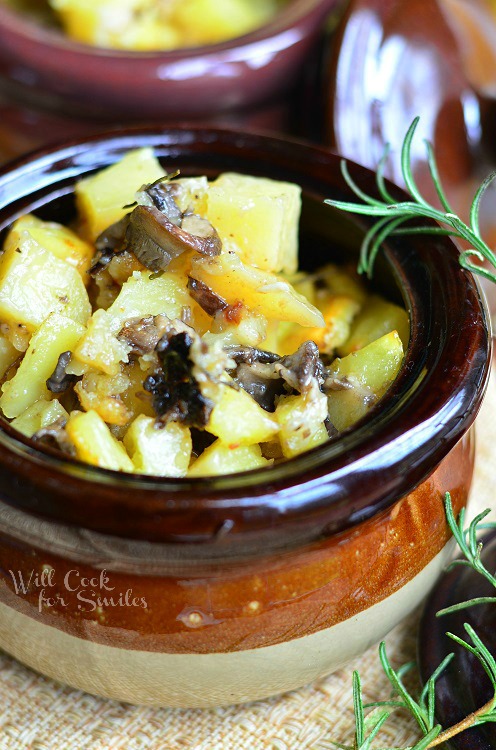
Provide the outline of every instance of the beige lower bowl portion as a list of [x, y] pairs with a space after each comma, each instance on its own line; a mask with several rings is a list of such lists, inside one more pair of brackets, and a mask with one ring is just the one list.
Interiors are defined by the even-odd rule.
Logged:
[[313, 634], [268, 647], [227, 653], [195, 654], [175, 654], [128, 650], [100, 644], [74, 636], [39, 622], [0, 603], [0, 645], [9, 653], [31, 668], [68, 685], [101, 696], [141, 705], [180, 707], [204, 707], [237, 703], [259, 699], [297, 688], [336, 670], [384, 637], [388, 631], [415, 608], [429, 591], [446, 563], [452, 546], [448, 544], [423, 570], [400, 589], [385, 599], [347, 620]]

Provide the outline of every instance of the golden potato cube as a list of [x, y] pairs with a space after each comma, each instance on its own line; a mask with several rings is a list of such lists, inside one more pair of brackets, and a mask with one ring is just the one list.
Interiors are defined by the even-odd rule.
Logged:
[[325, 282], [325, 288], [316, 291], [317, 299], [315, 303], [318, 307], [318, 298], [321, 297], [325, 300], [329, 294], [333, 295], [350, 297], [356, 301], [362, 307], [366, 302], [368, 295], [366, 286], [357, 274], [355, 269], [344, 268], [333, 264], [328, 264], [318, 271], [317, 278]]
[[182, 32], [183, 44], [209, 44], [232, 38], [247, 33], [251, 30], [265, 23], [275, 11], [277, 6], [274, 0], [175, 0], [173, 11], [172, 20]]
[[322, 327], [324, 323], [322, 314], [301, 295], [296, 292], [290, 284], [274, 274], [245, 265], [236, 254], [232, 252], [223, 254], [211, 259], [193, 258], [191, 276], [203, 282], [231, 305], [240, 302], [253, 310], [262, 314], [269, 319], [281, 320], [298, 323], [303, 326], [313, 326]]
[[358, 316], [354, 320], [348, 340], [341, 345], [339, 351], [340, 356], [345, 356], [364, 347], [387, 333], [396, 330], [400, 337], [404, 348], [407, 348], [410, 335], [410, 324], [407, 312], [402, 308], [375, 295], [370, 297]]
[[46, 381], [54, 371], [60, 354], [73, 349], [85, 330], [82, 326], [66, 317], [53, 312], [33, 336], [16, 373], [12, 379], [3, 384], [0, 400], [0, 407], [7, 418], [17, 417], [36, 401], [49, 396]]
[[327, 397], [319, 391], [289, 396], [280, 397], [275, 413], [275, 417], [280, 426], [279, 438], [283, 454], [287, 459], [315, 447], [328, 440], [328, 434], [324, 422], [327, 416]]
[[155, 419], [140, 414], [133, 422], [124, 437], [123, 442], [133, 462], [136, 472], [146, 474], [168, 477], [182, 477], [186, 475], [191, 458], [192, 444], [190, 429], [178, 423], [173, 422], [157, 427]]
[[330, 377], [336, 380], [337, 390], [331, 390], [328, 397], [328, 408], [330, 421], [340, 431], [346, 429], [364, 416], [376, 401], [383, 396], [396, 377], [401, 366], [404, 353], [401, 340], [397, 332], [394, 331], [385, 335], [361, 349], [333, 362], [330, 368]]
[[121, 442], [114, 437], [101, 417], [94, 411], [86, 412], [72, 412], [66, 426], [68, 436], [75, 448], [77, 456], [80, 460], [103, 468], [130, 472], [134, 472], [134, 466]]
[[130, 209], [124, 207], [134, 202], [136, 193], [143, 185], [153, 182], [166, 174], [150, 148], [146, 147], [129, 152], [121, 160], [91, 176], [83, 179], [76, 183], [75, 191], [78, 209], [89, 238], [94, 241], [102, 231], [123, 217]]
[[20, 353], [4, 335], [0, 334], [0, 378], [4, 377], [9, 369], [20, 356]]
[[180, 317], [183, 307], [187, 306], [190, 299], [186, 289], [180, 284], [180, 279], [171, 274], [164, 273], [161, 277], [154, 277], [148, 272], [135, 272], [123, 285], [117, 298], [107, 310], [97, 310], [88, 323], [87, 332], [78, 345], [74, 353], [76, 360], [110, 375], [118, 374], [121, 362], [127, 362], [130, 348], [126, 343], [118, 340], [117, 336], [127, 320], [140, 319], [147, 316], [163, 314], [172, 319]]
[[224, 346], [231, 345], [243, 345], [255, 347], [260, 347], [265, 340], [267, 335], [267, 319], [259, 313], [254, 312], [245, 307], [241, 307], [239, 311], [236, 311], [235, 319], [231, 320], [224, 315], [223, 311], [219, 312], [215, 317], [208, 332], [203, 336], [203, 340], [207, 342], [218, 340], [222, 340]]
[[215, 228], [228, 249], [235, 249], [243, 262], [266, 271], [291, 273], [296, 271], [298, 263], [298, 229], [301, 206], [301, 189], [295, 184], [231, 173], [224, 173], [210, 186], [207, 197], [208, 202], [206, 216]]
[[12, 426], [27, 437], [31, 437], [39, 430], [50, 425], [57, 420], [61, 418], [67, 419], [69, 415], [64, 408], [56, 398], [49, 400], [42, 398], [33, 404], [11, 422]]
[[95, 249], [67, 227], [53, 222], [46, 222], [31, 214], [26, 214], [14, 223], [5, 241], [4, 252], [21, 247], [25, 231], [42, 247], [51, 252], [57, 257], [77, 269], [86, 285], [89, 280], [88, 272]]
[[129, 387], [130, 382], [126, 375], [120, 372], [116, 375], [112, 376], [90, 369], [74, 387], [74, 391], [78, 397], [82, 408], [86, 411], [95, 410], [107, 424], [125, 426], [131, 421], [133, 415], [126, 407], [120, 395]]
[[217, 440], [203, 452], [193, 464], [188, 473], [188, 477], [198, 477], [230, 474], [270, 466], [272, 462], [264, 458], [258, 445], [244, 445], [231, 448], [219, 440]]
[[97, 0], [49, 0], [50, 5], [56, 11], [67, 34], [72, 38], [80, 42], [100, 47], [136, 50], [162, 50], [171, 49], [181, 45], [182, 35], [180, 31], [167, 22], [165, 14], [159, 13], [163, 8], [157, 8], [157, 0], [106, 0], [102, 3]]
[[194, 212], [204, 217], [206, 210], [208, 193], [210, 184], [206, 176], [197, 176], [195, 177], [180, 177], [174, 180], [175, 185], [179, 188], [174, 194], [174, 199], [183, 213], [193, 208]]
[[13, 245], [0, 257], [0, 319], [4, 322], [16, 325], [23, 324], [31, 332], [35, 331], [51, 313], [58, 313], [84, 325], [92, 312], [86, 289], [80, 275], [76, 269], [40, 245], [29, 234], [25, 233], [19, 246]]
[[324, 304], [319, 305], [324, 318], [325, 327], [309, 329], [294, 325], [280, 342], [278, 350], [286, 354], [294, 352], [303, 343], [308, 340], [314, 341], [321, 352], [331, 353], [348, 339], [352, 322], [360, 309], [358, 302], [350, 297], [342, 296], [329, 296]]
[[206, 430], [216, 436], [224, 443], [231, 447], [235, 447], [239, 445], [249, 445], [270, 440], [279, 431], [279, 426], [272, 415], [263, 409], [247, 392], [222, 384], [217, 385], [207, 382], [201, 384], [202, 394], [215, 402]]

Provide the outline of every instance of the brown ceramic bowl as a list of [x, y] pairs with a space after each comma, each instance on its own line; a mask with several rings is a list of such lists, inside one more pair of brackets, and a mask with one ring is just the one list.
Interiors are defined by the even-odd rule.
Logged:
[[302, 65], [310, 53], [328, 16], [344, 0], [289, 0], [270, 22], [247, 35], [218, 44], [163, 52], [134, 52], [100, 49], [73, 42], [56, 30], [42, 27], [27, 17], [0, 4], [0, 151], [4, 159], [57, 139], [83, 135], [101, 128], [101, 123], [118, 124], [133, 122], [197, 119], [234, 122], [282, 129], [286, 124], [288, 105], [284, 98], [299, 80]]
[[[422, 192], [431, 201], [437, 204], [437, 197], [429, 173], [424, 139], [433, 144], [443, 184], [455, 212], [467, 221], [473, 196], [482, 179], [493, 170], [496, 162], [495, 133], [496, 97], [492, 96], [491, 80], [496, 92], [496, 21], [487, 11], [486, 0], [350, 0], [334, 36], [332, 48], [323, 67], [320, 95], [321, 129], [314, 135], [344, 156], [372, 169], [376, 168], [388, 143], [392, 147], [385, 174], [398, 185], [403, 185], [400, 155], [402, 141], [413, 119], [421, 116], [412, 150], [413, 172]], [[493, 187], [481, 204], [481, 224], [483, 235], [491, 246], [496, 245], [495, 192]], [[496, 314], [496, 291], [488, 285], [486, 289], [492, 312]]]
[[[490, 340], [483, 303], [473, 277], [459, 268], [457, 248], [446, 238], [400, 238], [388, 243], [374, 284], [389, 298], [403, 300], [411, 316], [411, 339], [403, 367], [391, 389], [363, 422], [336, 440], [270, 469], [201, 480], [165, 480], [102, 470], [42, 449], [2, 422], [0, 438], [0, 646], [31, 667], [78, 688], [130, 702], [179, 706], [201, 706], [245, 701], [288, 690], [333, 671], [380, 639], [425, 596], [443, 567], [450, 548], [442, 495], [450, 490], [457, 510], [467, 502], [474, 460], [472, 425], [483, 396], [489, 370]], [[367, 224], [323, 206], [325, 197], [350, 198], [335, 154], [300, 143], [220, 130], [177, 128], [108, 134], [29, 157], [0, 172], [0, 230], [28, 209], [55, 220], [69, 220], [73, 212], [73, 186], [76, 179], [112, 162], [130, 148], [150, 144], [168, 169], [212, 176], [226, 168], [300, 183], [304, 195], [300, 244], [304, 266], [311, 269], [332, 259], [353, 260]], [[373, 190], [373, 174], [357, 166], [352, 172], [365, 190]]]
[[450, 188], [458, 186], [472, 174], [474, 153], [481, 143], [481, 118], [480, 105], [466, 76], [459, 47], [438, 0], [351, 0], [337, 30], [333, 53], [328, 62], [325, 90], [324, 140], [334, 145], [341, 154], [371, 168], [376, 168], [383, 154], [385, 143], [391, 143], [392, 151], [387, 167], [388, 176], [398, 184], [402, 184], [399, 153], [403, 137], [415, 116], [421, 117], [412, 155], [414, 171], [423, 188], [430, 190], [423, 138], [433, 142], [443, 177]]

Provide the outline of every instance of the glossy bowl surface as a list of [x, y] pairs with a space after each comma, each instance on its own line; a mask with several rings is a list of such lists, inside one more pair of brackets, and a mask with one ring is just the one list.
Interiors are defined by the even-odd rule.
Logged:
[[[489, 602], [443, 616], [435, 617], [439, 610], [476, 598], [494, 597], [494, 587], [472, 568], [457, 566], [443, 575], [427, 601], [420, 626], [418, 647], [419, 655], [419, 667], [424, 684], [447, 655], [454, 652], [455, 657], [438, 681], [436, 687], [436, 717], [443, 727], [451, 727], [485, 706], [494, 694], [490, 681], [478, 660], [464, 648], [455, 643], [446, 634], [450, 632], [470, 643], [465, 627], [466, 623], [471, 626], [487, 648], [493, 655], [495, 650], [495, 619], [494, 602]], [[496, 730], [491, 722], [463, 731], [449, 741], [450, 750], [492, 750], [496, 745]], [[493, 530], [481, 540], [484, 545], [482, 560], [487, 570], [494, 571], [496, 566], [496, 534]]]
[[[438, 201], [428, 168], [425, 139], [433, 145], [443, 185], [454, 211], [466, 222], [469, 218], [469, 211], [476, 189], [496, 165], [495, 132], [496, 101], [491, 92], [491, 79], [496, 81], [494, 62], [496, 54], [496, 18], [489, 16], [485, 0], [351, 0], [334, 36], [323, 66], [319, 103], [321, 130], [313, 135], [331, 146], [344, 156], [375, 170], [388, 143], [390, 150], [385, 172], [397, 185], [404, 185], [400, 155], [403, 139], [414, 118], [419, 116], [420, 120], [412, 146], [413, 174], [422, 193], [436, 206]], [[480, 219], [482, 234], [491, 247], [496, 243], [496, 225], [494, 209], [495, 191], [494, 186], [488, 190], [481, 204]], [[484, 285], [492, 314], [496, 315], [496, 292], [491, 284]]]
[[164, 52], [130, 52], [95, 48], [71, 41], [56, 30], [41, 27], [27, 17], [0, 5], [0, 90], [3, 123], [0, 127], [0, 145], [6, 155], [14, 155], [58, 139], [84, 135], [95, 130], [101, 122], [119, 124], [133, 121], [229, 120], [280, 129], [289, 115], [284, 97], [299, 79], [302, 66], [309, 55], [329, 14], [342, 4], [342, 0], [290, 0], [269, 23], [249, 34], [219, 44]]
[[[440, 573], [451, 550], [442, 499], [449, 489], [457, 510], [467, 503], [474, 462], [473, 424], [488, 378], [491, 343], [483, 301], [474, 278], [459, 267], [457, 247], [446, 238], [400, 238], [390, 241], [377, 268], [376, 287], [405, 304], [411, 316], [411, 341], [397, 381], [362, 423], [336, 440], [271, 469], [202, 480], [161, 480], [100, 470], [38, 447], [2, 422], [0, 431], [0, 645], [28, 665], [76, 687], [120, 700], [157, 705], [201, 706], [249, 700], [288, 690], [333, 671], [380, 639], [421, 601]], [[74, 180], [118, 159], [127, 149], [152, 145], [167, 169], [213, 176], [226, 169], [294, 181], [304, 189], [299, 252], [305, 268], [312, 269], [334, 259], [353, 260], [368, 222], [344, 216], [323, 205], [324, 198], [351, 198], [340, 172], [338, 156], [302, 143], [229, 131], [181, 127], [115, 132], [27, 157], [0, 171], [0, 231], [26, 210], [34, 210], [43, 218], [66, 221], [72, 216]], [[373, 190], [374, 174], [355, 166], [352, 173], [366, 191]], [[32, 582], [24, 592], [20, 579]]]
[[392, 149], [387, 165], [387, 175], [398, 184], [402, 184], [399, 152], [404, 135], [415, 117], [420, 116], [418, 134], [413, 144], [412, 159], [415, 174], [422, 187], [433, 195], [429, 180], [423, 138], [433, 143], [443, 177], [451, 190], [468, 178], [473, 167], [473, 157], [482, 137], [480, 104], [467, 78], [458, 44], [438, 0], [351, 0], [338, 29], [332, 55], [329, 59], [323, 96], [325, 101], [324, 140], [333, 143], [342, 155], [371, 168], [376, 168], [388, 142]]

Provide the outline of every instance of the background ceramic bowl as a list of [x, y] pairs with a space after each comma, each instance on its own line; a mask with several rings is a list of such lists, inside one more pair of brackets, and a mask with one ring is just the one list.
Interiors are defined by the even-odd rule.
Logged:
[[[496, 58], [496, 20], [484, 18], [485, 41], [481, 42], [481, 24], [475, 26], [486, 0], [351, 0], [341, 19], [321, 73], [320, 98], [317, 94], [314, 101], [320, 101], [320, 118], [313, 114], [313, 121], [321, 124], [313, 136], [335, 148], [340, 154], [372, 169], [376, 168], [387, 144], [392, 147], [386, 166], [386, 176], [403, 186], [400, 155], [403, 139], [413, 119], [420, 115], [420, 121], [412, 147], [413, 172], [423, 194], [436, 205], [437, 198], [429, 173], [424, 139], [432, 143], [445, 189], [455, 212], [467, 221], [473, 196], [480, 183], [494, 168], [496, 161], [495, 137], [495, 99], [489, 96], [489, 83], [495, 67], [489, 61], [491, 53]], [[496, 224], [494, 208], [496, 189], [492, 186], [482, 201], [480, 221], [483, 234], [489, 245], [496, 246]], [[496, 293], [492, 285], [485, 285], [492, 313], [496, 316]]]
[[287, 126], [288, 110], [287, 95], [300, 79], [302, 66], [311, 53], [329, 14], [342, 4], [342, 0], [289, 0], [269, 23], [247, 35], [219, 44], [165, 52], [130, 52], [94, 48], [73, 42], [56, 30], [41, 27], [26, 16], [12, 11], [0, 3], [0, 83], [1, 105], [0, 146], [5, 156], [16, 155], [47, 142], [84, 134], [101, 127], [102, 122], [119, 124], [127, 122], [201, 119], [218, 120], [278, 128]]
[[[488, 376], [490, 340], [479, 290], [471, 276], [459, 268], [457, 248], [447, 239], [402, 238], [387, 245], [376, 285], [393, 299], [403, 299], [411, 316], [411, 338], [405, 362], [393, 386], [360, 426], [336, 440], [268, 470], [200, 480], [160, 480], [98, 469], [41, 448], [2, 423], [0, 437], [0, 646], [31, 667], [83, 690], [136, 703], [199, 706], [246, 701], [291, 689], [331, 672], [381, 638], [423, 598], [441, 571], [450, 547], [443, 507], [444, 492], [450, 490], [457, 510], [466, 503], [473, 470], [473, 437], [469, 430], [480, 404]], [[294, 181], [303, 187], [300, 248], [305, 267], [313, 268], [335, 258], [353, 260], [367, 224], [323, 206], [324, 197], [350, 198], [334, 154], [295, 142], [225, 131], [178, 128], [158, 132], [148, 129], [93, 138], [23, 160], [0, 173], [0, 230], [26, 210], [36, 210], [42, 217], [68, 221], [73, 213], [74, 180], [110, 163], [131, 148], [150, 144], [168, 169], [212, 176], [226, 169]], [[365, 190], [373, 190], [373, 174], [357, 167], [353, 172]]]

